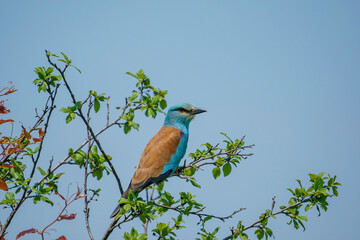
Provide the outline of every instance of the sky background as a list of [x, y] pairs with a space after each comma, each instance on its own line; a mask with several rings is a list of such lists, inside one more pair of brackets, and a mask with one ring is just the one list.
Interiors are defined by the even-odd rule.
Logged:
[[[330, 199], [328, 211], [319, 217], [310, 211], [305, 233], [287, 225], [284, 216], [269, 222], [277, 239], [354, 239], [358, 234], [358, 224], [360, 191], [358, 173], [360, 169], [360, 25], [360, 5], [359, 1], [175, 1], [2, 1], [0, 8], [0, 83], [13, 82], [19, 91], [9, 96], [6, 105], [12, 112], [7, 117], [16, 120], [14, 135], [18, 133], [21, 125], [30, 126], [34, 123], [35, 109], [43, 106], [44, 94], [38, 94], [32, 82], [36, 77], [33, 71], [34, 67], [47, 65], [44, 50], [66, 53], [82, 71], [81, 75], [74, 70], [68, 71], [68, 79], [78, 99], [84, 99], [90, 89], [111, 95], [111, 117], [115, 118], [119, 112], [115, 109], [133, 89], [135, 81], [125, 74], [143, 68], [154, 86], [168, 90], [168, 106], [185, 101], [206, 109], [207, 113], [198, 116], [191, 124], [187, 154], [195, 150], [204, 142], [216, 143], [222, 140], [220, 132], [226, 132], [230, 137], [239, 138], [246, 134], [246, 143], [256, 145], [252, 151], [254, 156], [242, 162], [228, 177], [214, 180], [209, 169], [198, 174], [197, 179], [203, 188], [197, 189], [177, 178], [170, 178], [165, 189], [175, 194], [180, 191], [193, 191], [199, 201], [207, 206], [206, 213], [224, 216], [241, 207], [247, 208], [233, 219], [224, 223], [214, 220], [208, 226], [209, 231], [220, 225], [219, 240], [228, 235], [228, 228], [241, 219], [246, 226], [255, 221], [264, 210], [270, 208], [272, 196], [276, 196], [276, 207], [287, 204], [290, 195], [286, 188], [296, 188], [296, 179], [307, 180], [307, 173], [326, 172], [336, 176], [343, 185], [339, 190], [339, 197]], [[162, 125], [164, 114], [155, 119], [138, 115], [135, 120], [140, 124], [140, 131], [124, 135], [121, 129], [113, 128], [100, 138], [106, 151], [111, 157], [125, 188], [146, 144]], [[52, 156], [57, 163], [65, 157], [69, 148], [78, 146], [86, 137], [85, 128], [78, 118], [66, 126], [65, 115], [58, 110], [71, 104], [68, 93], [61, 87], [54, 117], [51, 123], [40, 165], [45, 169]], [[91, 181], [93, 188], [102, 188], [99, 200], [91, 204], [91, 224], [95, 238], [99, 239], [110, 222], [109, 217], [120, 196], [114, 176], [105, 176], [101, 182]], [[31, 228], [43, 228], [57, 216], [58, 206], [51, 207], [43, 202], [35, 205], [28, 201], [13, 220], [7, 239], [14, 239], [20, 231]], [[48, 239], [54, 239], [62, 235], [72, 239], [87, 239], [83, 213], [83, 204], [80, 200], [69, 207], [69, 213], [78, 213], [76, 220], [57, 223]], [[65, 193], [69, 183], [73, 183], [72, 188], [83, 183], [82, 171], [73, 166], [59, 169], [66, 172], [59, 191]], [[198, 230], [197, 217], [187, 217], [187, 229], [178, 232], [177, 239], [194, 239]], [[109, 239], [119, 239], [132, 225], [141, 233], [142, 227], [138, 220], [114, 232]], [[100, 130], [106, 121], [104, 107], [93, 121], [95, 129]], [[10, 210], [0, 209], [0, 217], [2, 221]], [[168, 222], [168, 217], [151, 222], [151, 228], [159, 221]], [[9, 132], [8, 125], [3, 124], [0, 132]], [[56, 204], [61, 202], [59, 198], [51, 198]], [[250, 239], [257, 239], [250, 230]], [[30, 235], [21, 239], [35, 239]], [[0, 199], [5, 196], [1, 190]]]

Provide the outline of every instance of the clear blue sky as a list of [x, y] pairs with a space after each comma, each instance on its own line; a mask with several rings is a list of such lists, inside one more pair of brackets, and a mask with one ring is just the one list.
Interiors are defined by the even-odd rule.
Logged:
[[[306, 180], [309, 172], [317, 173], [323, 171], [338, 175], [338, 179], [343, 185], [339, 191], [339, 197], [330, 200], [329, 210], [320, 216], [310, 213], [306, 232], [296, 231], [281, 217], [270, 223], [277, 239], [354, 239], [358, 234], [358, 225], [360, 190], [358, 172], [360, 168], [360, 24], [360, 3], [355, 1], [124, 1], [2, 1], [0, 8], [0, 83], [13, 82], [19, 91], [9, 97], [7, 105], [12, 111], [10, 117], [17, 120], [17, 131], [21, 122], [28, 127], [34, 122], [34, 108], [42, 106], [43, 97], [37, 93], [31, 81], [36, 78], [32, 68], [46, 64], [44, 49], [68, 54], [74, 64], [84, 72], [80, 75], [71, 70], [68, 76], [75, 93], [84, 98], [90, 88], [111, 95], [112, 117], [116, 116], [115, 106], [121, 105], [135, 83], [124, 73], [143, 68], [155, 86], [168, 90], [168, 105], [187, 101], [209, 110], [191, 124], [188, 153], [195, 150], [202, 142], [217, 143], [220, 139], [219, 132], [227, 132], [232, 138], [247, 134], [247, 142], [256, 144], [253, 157], [243, 161], [229, 177], [214, 180], [208, 172], [201, 172], [197, 178], [202, 188], [195, 191], [199, 201], [207, 205], [207, 212], [225, 216], [241, 206], [248, 209], [227, 223], [213, 221], [209, 229], [222, 225], [221, 237], [228, 233], [228, 228], [242, 218], [245, 225], [252, 223], [264, 209], [270, 208], [272, 196], [277, 196], [277, 206], [285, 204], [290, 196], [285, 188], [297, 186], [295, 179]], [[125, 186], [130, 179], [134, 168], [147, 142], [161, 126], [164, 116], [154, 119], [139, 117], [140, 131], [124, 136], [121, 130], [114, 128], [101, 138], [106, 151], [111, 156]], [[55, 163], [62, 160], [68, 148], [77, 146], [85, 137], [85, 128], [78, 120], [66, 126], [64, 122], [65, 115], [56, 110], [41, 166], [46, 167], [46, 163], [53, 155]], [[101, 183], [91, 182], [102, 189], [99, 201], [91, 205], [91, 223], [95, 237], [99, 238], [109, 223], [109, 216], [120, 196], [113, 176], [107, 176]], [[14, 239], [19, 231], [33, 227], [41, 229], [57, 214], [58, 206], [52, 208], [42, 203], [34, 206], [29, 201], [17, 215], [9, 231], [8, 239]], [[55, 224], [56, 232], [51, 232], [52, 239], [63, 234], [70, 239], [86, 239], [82, 201], [70, 207], [69, 212], [79, 213], [76, 220]], [[60, 190], [64, 192], [69, 182], [82, 184], [81, 171], [70, 166]], [[197, 231], [196, 218], [189, 217], [187, 230], [178, 233], [178, 239], [194, 239]], [[193, 190], [189, 185], [173, 177], [165, 187], [172, 192]], [[57, 109], [70, 105], [69, 95], [62, 88]], [[106, 119], [95, 118], [95, 128], [99, 129]], [[119, 239], [124, 230], [116, 230], [110, 239]], [[8, 210], [0, 209], [1, 220]], [[136, 222], [134, 226], [141, 232], [140, 222]], [[5, 194], [1, 190], [0, 199]], [[34, 239], [29, 236], [22, 239]]]

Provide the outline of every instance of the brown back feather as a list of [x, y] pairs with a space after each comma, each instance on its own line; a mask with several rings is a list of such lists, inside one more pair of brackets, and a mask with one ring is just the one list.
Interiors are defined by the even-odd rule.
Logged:
[[163, 170], [165, 164], [169, 163], [171, 156], [176, 154], [176, 151], [181, 138], [181, 131], [178, 129], [166, 126], [163, 126], [155, 136], [150, 140], [145, 149], [142, 155], [135, 172], [132, 178], [129, 188], [137, 192], [141, 191], [145, 187], [147, 187], [142, 185], [151, 177], [155, 178], [159, 176]]

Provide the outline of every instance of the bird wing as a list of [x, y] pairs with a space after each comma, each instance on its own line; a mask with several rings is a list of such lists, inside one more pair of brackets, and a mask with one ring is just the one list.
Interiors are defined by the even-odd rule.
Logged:
[[129, 188], [135, 191], [140, 191], [152, 183], [158, 182], [164, 179], [170, 175], [171, 171], [161, 174], [164, 168], [164, 165], [169, 163], [172, 156], [176, 154], [177, 149], [182, 135], [181, 130], [167, 126], [163, 126], [157, 134], [150, 140], [145, 149], [142, 155], [138, 165], [134, 174], [131, 181]]

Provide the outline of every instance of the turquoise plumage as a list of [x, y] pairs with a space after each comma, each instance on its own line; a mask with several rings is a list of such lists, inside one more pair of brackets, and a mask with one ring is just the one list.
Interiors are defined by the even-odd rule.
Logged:
[[[129, 191], [139, 192], [154, 183], [158, 183], [162, 181], [173, 174], [178, 167], [181, 160], [184, 156], [186, 152], [189, 133], [189, 124], [195, 115], [205, 112], [207, 111], [203, 109], [194, 107], [193, 105], [187, 103], [183, 103], [174, 106], [169, 109], [165, 119], [163, 127], [160, 130], [148, 143], [143, 153], [127, 190], [122, 194], [122, 198], [127, 198]], [[120, 204], [114, 211], [110, 217], [114, 217], [119, 212]]]

